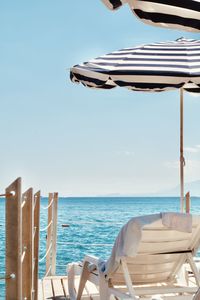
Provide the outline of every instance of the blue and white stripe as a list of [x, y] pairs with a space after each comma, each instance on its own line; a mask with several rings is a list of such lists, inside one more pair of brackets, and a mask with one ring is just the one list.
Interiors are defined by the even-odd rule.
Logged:
[[197, 89], [193, 91], [199, 92], [200, 82], [200, 40], [184, 39], [182, 38], [175, 41], [167, 42], [154, 43], [131, 48], [127, 48], [107, 54], [91, 60], [90, 61], [73, 67], [70, 74], [72, 82], [77, 82], [89, 87], [99, 89], [110, 89], [117, 86], [124, 87], [133, 90], [154, 92], [180, 88], [182, 87], [191, 91]]
[[170, 28], [173, 28], [181, 30], [197, 32], [200, 31], [200, 0], [102, 0], [106, 6], [112, 10], [115, 10], [122, 6], [123, 4], [128, 3], [130, 7], [134, 14], [138, 17], [144, 22], [148, 24]]

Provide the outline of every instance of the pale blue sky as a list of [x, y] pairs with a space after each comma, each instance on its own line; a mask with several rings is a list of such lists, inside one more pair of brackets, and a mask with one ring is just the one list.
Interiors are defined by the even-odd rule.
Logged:
[[[81, 0], [77, 1], [61, 0], [11, 1], [7, 0], [0, 3], [0, 56], [1, 60], [0, 77], [0, 99], [1, 103], [0, 132], [1, 141], [0, 154], [0, 187], [2, 191], [15, 177], [22, 176], [25, 190], [29, 185], [42, 190], [42, 194], [52, 191], [57, 191], [62, 195], [99, 195], [116, 193], [125, 194], [148, 194], [167, 189], [177, 185], [179, 181], [178, 161], [179, 157], [179, 93], [175, 92], [145, 94], [118, 88], [110, 91], [91, 90], [82, 86], [71, 83], [69, 79], [69, 67], [105, 53], [122, 48], [144, 43], [174, 39], [184, 36], [198, 39], [200, 35], [158, 28], [146, 25], [134, 17], [127, 6], [114, 13], [106, 9], [100, 0]], [[200, 127], [200, 99], [185, 93], [185, 141], [187, 166], [186, 171], [186, 181], [200, 180], [200, 141], [199, 137]]]

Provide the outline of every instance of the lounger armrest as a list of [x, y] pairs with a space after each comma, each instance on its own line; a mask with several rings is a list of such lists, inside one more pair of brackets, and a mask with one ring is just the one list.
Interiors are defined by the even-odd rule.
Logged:
[[83, 264], [84, 265], [86, 264], [89, 271], [92, 272], [96, 270], [99, 271], [99, 266], [102, 262], [102, 259], [99, 258], [94, 256], [86, 255], [84, 259]]
[[84, 261], [82, 262], [88, 262], [92, 264], [96, 264], [94, 265], [98, 266], [99, 258], [94, 256], [87, 255], [84, 257]]

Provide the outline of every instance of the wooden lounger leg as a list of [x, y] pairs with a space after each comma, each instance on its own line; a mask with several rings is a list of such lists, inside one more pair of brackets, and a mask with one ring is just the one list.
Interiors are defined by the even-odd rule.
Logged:
[[110, 298], [108, 287], [108, 281], [107, 283], [103, 275], [101, 274], [99, 274], [99, 288], [100, 300], [109, 300]]
[[87, 262], [85, 261], [83, 265], [82, 274], [81, 272], [79, 287], [78, 289], [77, 300], [81, 300], [81, 297], [86, 283], [89, 277], [90, 273], [90, 271], [88, 269], [89, 262]]
[[194, 296], [193, 300], [200, 300], [200, 287]]
[[69, 264], [68, 267], [68, 285], [70, 300], [76, 300], [76, 296], [74, 283], [75, 279], [75, 264], [71, 263], [73, 264]]

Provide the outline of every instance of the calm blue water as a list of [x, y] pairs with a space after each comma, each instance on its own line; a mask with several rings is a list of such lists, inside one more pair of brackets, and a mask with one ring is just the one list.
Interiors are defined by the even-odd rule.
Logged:
[[[180, 198], [156, 198], [152, 197], [138, 198], [133, 197], [118, 198], [60, 198], [58, 205], [58, 228], [57, 251], [57, 274], [66, 274], [66, 266], [69, 262], [82, 260], [85, 254], [92, 254], [106, 259], [109, 255], [114, 241], [117, 234], [122, 225], [132, 217], [145, 214], [156, 213], [164, 211], [179, 211], [180, 203]], [[1, 216], [0, 223], [0, 263], [2, 275], [4, 274], [5, 256], [5, 228], [4, 223], [5, 217], [4, 202], [0, 202], [0, 212]], [[41, 229], [47, 227], [47, 210], [42, 209], [48, 205], [48, 199], [42, 199], [41, 204], [41, 214], [40, 225]], [[40, 237], [40, 259], [44, 256], [46, 249], [46, 232], [41, 232]], [[200, 214], [200, 198], [192, 198], [191, 203], [191, 213]], [[44, 276], [45, 272], [45, 260], [39, 264], [39, 269], [40, 277]], [[69, 224], [69, 228], [63, 228], [61, 224]], [[1, 286], [4, 290], [4, 284], [2, 281]]]

